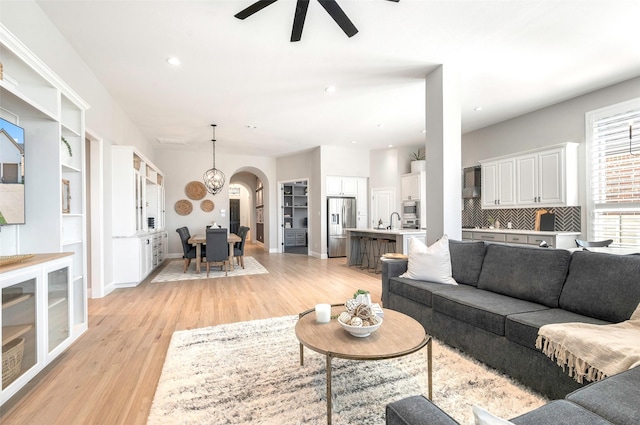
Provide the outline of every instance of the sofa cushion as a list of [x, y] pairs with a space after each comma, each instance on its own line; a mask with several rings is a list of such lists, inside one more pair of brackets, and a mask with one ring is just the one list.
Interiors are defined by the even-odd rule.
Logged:
[[512, 419], [511, 422], [517, 425], [611, 425], [611, 423], [580, 406], [564, 400], [556, 400], [527, 413]]
[[403, 297], [430, 307], [432, 306], [432, 294], [450, 290], [462, 290], [473, 287], [466, 285], [446, 285], [430, 282], [398, 277], [390, 279], [389, 284], [390, 288], [390, 292], [397, 294]]
[[559, 307], [558, 302], [567, 273], [571, 256], [568, 250], [531, 247], [522, 247], [494, 244], [488, 244], [478, 283], [478, 288], [541, 304], [553, 308]]
[[591, 384], [568, 395], [566, 399], [574, 403], [578, 404], [613, 423], [620, 425], [635, 425], [640, 424], [640, 410], [639, 406], [640, 396], [640, 366]]
[[578, 251], [573, 253], [567, 278], [560, 299], [560, 307], [576, 313], [616, 323], [629, 319], [631, 315], [640, 302], [640, 255], [617, 255], [584, 251]]
[[407, 271], [399, 277], [401, 277], [427, 281], [444, 284], [458, 285], [452, 276], [452, 272], [448, 237], [445, 235], [430, 246], [428, 246], [417, 238], [410, 238], [408, 242], [408, 264]]
[[482, 241], [463, 241], [449, 240], [449, 248], [451, 260], [452, 274], [453, 278], [456, 282], [470, 285], [477, 286], [486, 250], [486, 244]]
[[523, 346], [536, 350], [535, 343], [540, 328], [544, 325], [555, 323], [559, 323], [580, 322], [601, 325], [610, 323], [608, 322], [560, 309], [548, 309], [533, 312], [519, 313], [507, 316], [505, 327], [505, 337], [509, 340]]
[[483, 290], [468, 286], [469, 290], [438, 292], [432, 294], [432, 305], [434, 310], [472, 325], [498, 335], [504, 335], [506, 317], [512, 314], [542, 310], [548, 308], [542, 305]]

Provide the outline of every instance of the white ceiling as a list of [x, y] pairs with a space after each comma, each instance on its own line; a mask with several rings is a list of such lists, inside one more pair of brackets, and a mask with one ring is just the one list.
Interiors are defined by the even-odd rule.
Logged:
[[[310, 2], [301, 42], [289, 42], [296, 1], [280, 0], [241, 22], [233, 16], [255, 0], [162, 1], [38, 0], [41, 7], [148, 139], [176, 139], [188, 144], [210, 144], [212, 123], [217, 123], [217, 149], [244, 154], [280, 156], [322, 145], [354, 146], [375, 149], [393, 145], [424, 144], [424, 76], [439, 63], [459, 69], [461, 86], [462, 132], [467, 132], [640, 75], [640, 1], [510, 0], [402, 0], [398, 3], [381, 0], [337, 0], [360, 32], [348, 39], [316, 0]], [[174, 68], [164, 61], [169, 55], [178, 57], [183, 65]], [[324, 90], [331, 84], [337, 88], [331, 95]]]

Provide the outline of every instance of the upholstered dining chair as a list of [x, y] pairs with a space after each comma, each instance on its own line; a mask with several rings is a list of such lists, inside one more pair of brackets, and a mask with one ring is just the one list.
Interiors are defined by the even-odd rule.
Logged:
[[[182, 227], [175, 230], [180, 237], [183, 249], [183, 254], [184, 264], [183, 273], [185, 273], [190, 264], [191, 260], [196, 258], [196, 247], [188, 242], [191, 236], [188, 227]], [[206, 257], [206, 247], [202, 245], [201, 252], [201, 257]]]
[[610, 239], [599, 241], [586, 241], [577, 239], [575, 240], [577, 247], [587, 248], [592, 247], [607, 247], [614, 241]]
[[248, 232], [250, 228], [246, 226], [240, 226], [237, 234], [241, 239], [241, 241], [234, 244], [234, 256], [237, 260], [237, 264], [241, 266], [244, 270], [245, 265], [244, 264], [244, 250], [246, 237]]
[[224, 266], [225, 272], [225, 277], [228, 273], [229, 257], [229, 247], [227, 233], [227, 228], [208, 228], [206, 231], [206, 242], [207, 248], [206, 261], [207, 277], [209, 276], [210, 266], [212, 264]]

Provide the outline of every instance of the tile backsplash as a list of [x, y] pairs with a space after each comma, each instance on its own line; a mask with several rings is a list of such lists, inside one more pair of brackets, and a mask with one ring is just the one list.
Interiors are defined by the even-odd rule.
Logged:
[[[483, 210], [481, 206], [481, 199], [478, 198], [474, 199], [463, 199], [462, 224], [464, 228], [483, 227], [489, 226], [488, 217], [491, 217], [499, 221], [502, 228], [506, 228], [509, 221], [514, 229], [530, 230], [534, 230], [535, 226], [535, 214], [537, 210], [546, 207], [528, 208], [498, 209]], [[581, 232], [581, 207], [559, 207], [557, 208], [550, 208], [556, 213], [555, 231], [564, 231]]]

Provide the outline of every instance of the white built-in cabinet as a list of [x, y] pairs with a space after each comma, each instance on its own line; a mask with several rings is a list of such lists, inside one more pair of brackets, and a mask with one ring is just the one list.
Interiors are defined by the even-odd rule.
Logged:
[[542, 149], [529, 151], [513, 156], [481, 161], [482, 169], [482, 206], [487, 209], [540, 206], [550, 207], [571, 206], [578, 205], [577, 156], [578, 143], [566, 143]]
[[114, 283], [116, 287], [124, 287], [135, 286], [160, 264], [164, 261], [168, 236], [165, 230], [165, 203], [164, 174], [132, 146], [112, 146], [112, 170], [113, 198], [112, 207], [113, 221]]
[[[0, 335], [2, 342], [2, 384], [0, 392], [0, 406], [10, 398], [67, 348], [79, 336], [76, 327], [79, 318], [85, 315], [84, 306], [74, 302], [76, 295], [73, 283], [73, 253], [54, 253], [52, 254], [39, 254], [21, 263], [16, 263], [0, 268], [1, 309], [0, 320]], [[22, 351], [21, 355], [15, 353]]]
[[[21, 277], [6, 270], [13, 270], [11, 265], [1, 267], [3, 295], [13, 293], [10, 288], [33, 293], [32, 299], [18, 304], [7, 306], [3, 299], [3, 327], [9, 325], [15, 317], [31, 311], [35, 316], [34, 326], [40, 326], [39, 330], [32, 330], [33, 352], [26, 355], [23, 366], [26, 372], [2, 390], [2, 403], [12, 395], [87, 329], [87, 260], [85, 180], [85, 111], [90, 106], [12, 34], [0, 24], [0, 60], [3, 72], [0, 81], [0, 116], [24, 129], [24, 191], [25, 225], [3, 225], [0, 234], [0, 255], [53, 253], [58, 256], [65, 252], [66, 294], [63, 304], [68, 307], [64, 337], [44, 332], [48, 325], [45, 305], [46, 291], [42, 268], [37, 271], [23, 267]], [[54, 343], [55, 349], [46, 351], [50, 341], [64, 341]], [[3, 329], [3, 346], [9, 332]], [[19, 280], [23, 278], [26, 283], [20, 287]], [[70, 147], [63, 143], [63, 137]]]

